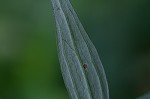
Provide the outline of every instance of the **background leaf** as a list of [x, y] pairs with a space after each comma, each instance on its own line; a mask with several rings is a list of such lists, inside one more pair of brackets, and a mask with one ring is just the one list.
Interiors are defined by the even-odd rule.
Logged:
[[144, 95], [138, 98], [139, 99], [150, 99], [150, 92], [149, 92]]

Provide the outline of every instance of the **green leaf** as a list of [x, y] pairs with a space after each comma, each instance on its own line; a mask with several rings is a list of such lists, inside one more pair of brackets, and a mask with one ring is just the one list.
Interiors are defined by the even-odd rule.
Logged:
[[148, 92], [142, 96], [136, 99], [150, 99], [150, 92]]
[[109, 99], [109, 93], [108, 86], [104, 70], [101, 62], [97, 52], [94, 46], [85, 31], [76, 14], [69, 0], [51, 0], [53, 8], [55, 19], [56, 19], [57, 33], [58, 52], [61, 68], [61, 69], [65, 84], [71, 98], [74, 99]]

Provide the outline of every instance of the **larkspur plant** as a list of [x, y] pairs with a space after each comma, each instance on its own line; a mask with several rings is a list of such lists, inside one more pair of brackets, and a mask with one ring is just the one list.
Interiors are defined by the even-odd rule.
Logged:
[[[109, 91], [105, 73], [101, 62], [97, 52], [93, 44], [89, 38], [83, 27], [76, 14], [69, 0], [51, 0], [52, 5], [56, 23], [57, 31], [57, 36], [58, 54], [61, 67], [61, 70], [65, 84], [71, 99], [109, 99]], [[148, 99], [150, 98], [149, 94], [144, 96], [137, 99]]]

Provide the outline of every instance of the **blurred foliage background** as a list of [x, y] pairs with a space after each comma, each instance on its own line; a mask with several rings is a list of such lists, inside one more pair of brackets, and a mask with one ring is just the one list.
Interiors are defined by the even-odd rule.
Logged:
[[[0, 0], [0, 99], [69, 99], [67, 92], [64, 85], [62, 77], [57, 56], [56, 35], [56, 31], [51, 7], [50, 0]], [[108, 80], [110, 91], [110, 99], [133, 99], [146, 92], [150, 89], [150, 0], [81, 0], [71, 0], [72, 3], [82, 23], [90, 37], [97, 49], [104, 66]]]

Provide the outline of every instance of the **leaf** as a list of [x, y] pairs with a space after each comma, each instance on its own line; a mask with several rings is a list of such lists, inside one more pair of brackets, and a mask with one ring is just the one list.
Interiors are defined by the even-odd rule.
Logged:
[[148, 92], [142, 96], [136, 99], [150, 99], [150, 92]]
[[58, 54], [62, 73], [65, 84], [71, 98], [74, 99], [109, 99], [109, 93], [108, 86], [104, 70], [101, 62], [97, 52], [94, 46], [85, 31], [76, 14], [69, 0], [51, 0], [55, 17], [57, 29], [57, 34]]

